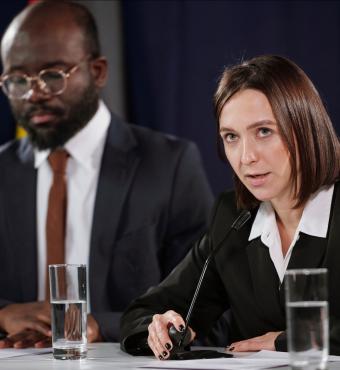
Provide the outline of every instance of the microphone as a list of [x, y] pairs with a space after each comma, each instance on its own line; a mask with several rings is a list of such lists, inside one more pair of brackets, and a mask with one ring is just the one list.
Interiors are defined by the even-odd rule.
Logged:
[[206, 260], [203, 268], [193, 297], [186, 317], [184, 330], [179, 333], [172, 323], [168, 329], [169, 336], [173, 344], [173, 348], [171, 350], [169, 359], [174, 360], [179, 360], [200, 359], [207, 358], [230, 357], [232, 355], [212, 350], [198, 350], [193, 351], [185, 350], [185, 348], [190, 342], [191, 337], [190, 332], [188, 329], [193, 310], [202, 284], [206, 271], [211, 260], [219, 250], [226, 239], [228, 238], [232, 231], [239, 231], [250, 218], [251, 214], [248, 210], [243, 210], [232, 224], [223, 238], [212, 251], [211, 251]]

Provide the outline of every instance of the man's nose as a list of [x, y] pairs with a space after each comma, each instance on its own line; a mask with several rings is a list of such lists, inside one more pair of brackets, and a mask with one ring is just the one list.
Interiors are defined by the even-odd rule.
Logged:
[[51, 94], [46, 90], [46, 85], [43, 81], [38, 78], [32, 79], [30, 91], [28, 91], [25, 97], [25, 100], [27, 100], [33, 103], [38, 102], [43, 100], [47, 100], [51, 98]]

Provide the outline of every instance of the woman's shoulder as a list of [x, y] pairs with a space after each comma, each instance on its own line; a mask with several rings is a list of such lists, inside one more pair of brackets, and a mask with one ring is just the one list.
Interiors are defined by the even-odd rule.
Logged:
[[[235, 220], [235, 219], [245, 210], [237, 206], [236, 194], [234, 190], [227, 190], [219, 195], [216, 201], [212, 219], [212, 228], [215, 229], [225, 228], [227, 226], [232, 224]], [[257, 207], [249, 210], [251, 213], [251, 217], [253, 220], [259, 207]]]
[[212, 221], [213, 225], [222, 223], [227, 225], [230, 219], [230, 223], [237, 216], [240, 211], [237, 207], [235, 191], [231, 190], [227, 190], [222, 193], [217, 197], [212, 217]]
[[216, 204], [216, 210], [224, 212], [233, 212], [237, 211], [237, 207], [236, 196], [235, 191], [230, 189], [223, 192], [217, 197]]

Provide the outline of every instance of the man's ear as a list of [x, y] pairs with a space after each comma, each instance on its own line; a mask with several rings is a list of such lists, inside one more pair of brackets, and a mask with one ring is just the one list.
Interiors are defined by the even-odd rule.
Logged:
[[91, 68], [91, 72], [93, 76], [95, 83], [95, 85], [99, 88], [101, 88], [106, 84], [108, 71], [108, 63], [106, 58], [102, 56], [99, 57], [91, 61], [90, 62]]

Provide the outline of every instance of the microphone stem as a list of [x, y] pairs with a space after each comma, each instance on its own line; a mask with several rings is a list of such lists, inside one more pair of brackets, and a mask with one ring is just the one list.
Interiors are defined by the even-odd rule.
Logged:
[[[198, 296], [203, 279], [208, 266], [212, 258], [217, 252], [223, 244], [223, 243], [228, 237], [232, 230], [240, 230], [246, 222], [250, 219], [251, 215], [250, 212], [245, 210], [240, 214], [231, 226], [228, 231], [223, 238], [213, 250], [211, 250], [211, 245], [210, 248], [211, 251], [206, 260], [202, 271], [192, 300], [186, 317], [186, 323], [179, 342], [179, 346], [181, 347], [187, 331], [188, 329], [192, 313], [194, 307]], [[208, 233], [208, 239], [209, 245], [211, 241]], [[199, 243], [201, 243], [202, 239], [201, 240]]]
[[[188, 329], [192, 313], [194, 307], [205, 275], [205, 273], [211, 260], [216, 253], [219, 249], [223, 242], [229, 235], [233, 228], [230, 228], [219, 245], [213, 250], [210, 253], [206, 260], [200, 276], [199, 279], [195, 292], [188, 311], [185, 322], [185, 327], [182, 334], [181, 338], [179, 342], [179, 346], [181, 346], [184, 339], [186, 333]], [[209, 244], [210, 242], [210, 236], [209, 238]]]
[[189, 322], [191, 318], [192, 311], [194, 307], [198, 294], [208, 266], [213, 255], [214, 254], [210, 254], [205, 262], [204, 266], [197, 285], [194, 295], [187, 314], [186, 319], [186, 324], [185, 329], [187, 329]]

